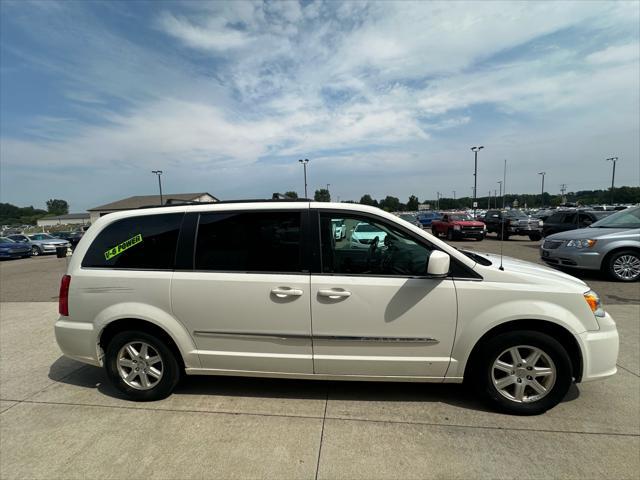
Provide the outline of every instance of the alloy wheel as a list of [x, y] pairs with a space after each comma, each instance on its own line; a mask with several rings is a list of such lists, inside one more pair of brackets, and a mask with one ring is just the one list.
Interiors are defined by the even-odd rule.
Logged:
[[122, 380], [129, 386], [138, 390], [148, 390], [154, 388], [162, 378], [163, 374], [163, 361], [158, 351], [151, 345], [142, 341], [134, 341], [126, 344], [119, 350], [117, 358], [117, 366], [118, 372]]
[[612, 266], [615, 275], [624, 280], [632, 280], [640, 276], [640, 258], [628, 254], [624, 254], [615, 259]]
[[491, 378], [494, 386], [503, 397], [518, 403], [528, 403], [538, 401], [547, 395], [552, 389], [556, 381], [557, 371], [555, 364], [548, 354], [536, 347], [525, 345], [518, 345], [503, 351], [494, 361], [491, 371]]

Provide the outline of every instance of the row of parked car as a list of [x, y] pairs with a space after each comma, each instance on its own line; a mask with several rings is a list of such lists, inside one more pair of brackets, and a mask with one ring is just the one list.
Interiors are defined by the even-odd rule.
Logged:
[[63, 247], [74, 249], [80, 240], [84, 232], [54, 232], [56, 233], [20, 234], [12, 234], [0, 237], [0, 259], [6, 259], [27, 258], [33, 256], [37, 256], [56, 253], [57, 248]]
[[474, 238], [481, 241], [488, 233], [495, 233], [498, 239], [508, 240], [510, 236], [519, 235], [527, 236], [534, 241], [545, 239], [540, 248], [541, 259], [550, 266], [597, 271], [602, 271], [614, 280], [627, 282], [640, 280], [640, 207], [636, 206], [618, 210], [590, 210], [576, 209], [555, 211], [544, 217], [529, 216], [523, 210], [489, 210], [475, 219], [469, 212], [432, 212], [416, 214], [401, 214], [400, 217], [417, 225], [431, 230], [434, 236], [445, 235], [448, 240], [463, 238]]

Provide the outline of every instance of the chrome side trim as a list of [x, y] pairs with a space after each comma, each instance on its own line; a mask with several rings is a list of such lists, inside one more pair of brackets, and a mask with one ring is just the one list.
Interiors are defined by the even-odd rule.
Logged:
[[251, 338], [274, 339], [280, 340], [297, 339], [311, 339], [311, 335], [301, 334], [277, 333], [255, 333], [233, 332], [211, 331], [193, 331], [194, 336], [211, 337], [230, 337]]
[[422, 343], [435, 344], [439, 343], [439, 340], [429, 337], [420, 338], [414, 337], [371, 337], [349, 336], [314, 335], [314, 338], [323, 340], [346, 341], [375, 342], [405, 343]]
[[[312, 338], [320, 340], [346, 341], [373, 342], [400, 343], [417, 343], [436, 344], [440, 342], [437, 339], [430, 337], [419, 338], [415, 337], [375, 337], [353, 336], [315, 335]], [[193, 331], [194, 336], [213, 337], [226, 337], [255, 338], [285, 340], [292, 339], [311, 339], [311, 335], [301, 334], [295, 334], [275, 332], [271, 333], [255, 333], [211, 331]]]

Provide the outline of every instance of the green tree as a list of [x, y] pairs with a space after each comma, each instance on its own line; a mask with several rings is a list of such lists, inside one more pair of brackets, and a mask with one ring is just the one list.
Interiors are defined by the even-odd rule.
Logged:
[[374, 199], [368, 194], [364, 194], [361, 198], [359, 203], [365, 205], [374, 206], [378, 206], [378, 202]]
[[69, 214], [69, 207], [68, 203], [64, 200], [60, 199], [51, 199], [46, 202], [48, 214], [58, 215]]
[[413, 195], [411, 195], [406, 205], [407, 210], [412, 211], [417, 211], [418, 209], [419, 204], [419, 200], [417, 196]]
[[299, 198], [297, 192], [293, 191], [287, 191], [289, 192], [285, 192], [284, 196], [287, 198], [292, 199], [297, 199]]
[[314, 200], [320, 202], [330, 202], [331, 200], [330, 194], [329, 190], [320, 188], [322, 189], [320, 189], [316, 190], [314, 196]]
[[381, 200], [379, 206], [386, 211], [392, 212], [395, 211], [399, 211], [401, 208], [401, 204], [398, 198], [390, 196], [386, 196], [385, 199]]

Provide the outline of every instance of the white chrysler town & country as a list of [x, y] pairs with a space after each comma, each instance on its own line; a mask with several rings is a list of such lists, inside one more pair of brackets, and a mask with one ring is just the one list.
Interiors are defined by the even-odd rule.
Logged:
[[[598, 297], [582, 281], [548, 268], [505, 257], [500, 269], [500, 258], [457, 250], [410, 223], [375, 208], [351, 204], [292, 201], [252, 201], [151, 208], [110, 214], [99, 219], [80, 240], [60, 287], [60, 317], [55, 326], [57, 342], [67, 357], [105, 368], [112, 383], [132, 400], [154, 400], [170, 395], [182, 374], [286, 377], [314, 379], [468, 383], [495, 408], [512, 414], [538, 414], [561, 402], [572, 382], [585, 382], [615, 374], [619, 336], [613, 319], [602, 309]], [[331, 222], [343, 218], [347, 236], [337, 239]], [[365, 223], [381, 235], [352, 236]]]

